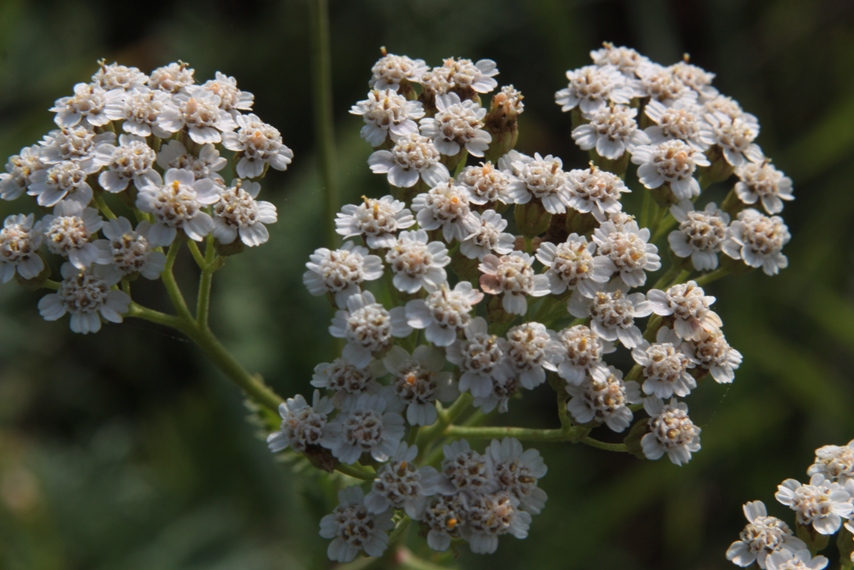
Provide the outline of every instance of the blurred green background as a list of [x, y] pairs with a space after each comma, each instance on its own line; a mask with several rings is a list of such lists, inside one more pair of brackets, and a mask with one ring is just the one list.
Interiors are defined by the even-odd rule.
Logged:
[[[606, 41], [629, 46], [665, 65], [690, 52], [692, 62], [717, 74], [715, 85], [760, 119], [762, 149], [794, 182], [796, 200], [783, 211], [793, 237], [785, 250], [791, 265], [774, 279], [757, 272], [711, 285], [729, 342], [745, 355], [732, 387], [704, 383], [688, 400], [694, 421], [702, 427], [702, 449], [685, 468], [569, 445], [539, 445], [550, 471], [541, 484], [550, 496], [544, 514], [535, 517], [528, 540], [502, 539], [497, 556], [474, 556], [463, 546], [457, 564], [462, 568], [731, 569], [723, 554], [743, 527], [742, 503], [761, 498], [773, 514], [793, 520], [772, 498], [778, 483], [787, 477], [803, 478], [817, 446], [854, 439], [854, 389], [850, 380], [854, 349], [854, 194], [850, 175], [854, 145], [854, 4], [849, 0], [578, 0], [574, 1], [330, 0], [330, 17], [338, 171], [344, 201], [386, 193], [384, 181], [370, 174], [365, 162], [372, 149], [357, 136], [362, 120], [347, 113], [353, 103], [365, 97], [370, 70], [382, 47], [438, 65], [444, 57], [492, 58], [498, 63], [500, 84], [512, 83], [526, 95], [519, 150], [559, 155], [573, 169], [588, 162], [569, 137], [570, 119], [553, 103], [554, 92], [565, 86], [564, 71], [588, 64], [588, 52]], [[50, 570], [95, 569], [292, 569], [328, 567], [325, 541], [317, 535], [318, 521], [335, 502], [310, 476], [295, 476], [290, 466], [277, 463], [249, 422], [237, 390], [182, 337], [138, 321], [106, 326], [98, 336], [71, 335], [66, 321], [43, 322], [35, 306], [44, 292], [28, 292], [10, 283], [0, 288], [0, 568]], [[281, 395], [308, 394], [311, 367], [332, 356], [326, 301], [310, 296], [300, 282], [308, 254], [323, 243], [319, 180], [312, 124], [307, 1], [207, 1], [127, 3], [0, 0], [0, 158], [36, 142], [54, 126], [48, 109], [78, 81], [88, 81], [100, 57], [146, 70], [180, 59], [193, 65], [200, 83], [222, 70], [255, 96], [255, 113], [280, 129], [296, 156], [288, 172], [268, 175], [262, 197], [277, 204], [280, 217], [268, 245], [232, 259], [214, 282], [213, 327], [248, 369], [262, 373]], [[552, 415], [553, 397], [545, 390], [530, 394], [499, 421], [517, 425], [542, 425]], [[145, 305], [166, 308], [160, 284], [139, 284], [134, 291]], [[1, 216], [33, 208], [29, 199], [0, 204]], [[195, 277], [187, 263], [178, 279], [191, 288]]]

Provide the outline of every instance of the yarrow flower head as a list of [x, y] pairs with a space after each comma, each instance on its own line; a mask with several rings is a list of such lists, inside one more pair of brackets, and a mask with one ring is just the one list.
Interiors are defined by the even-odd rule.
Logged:
[[311, 382], [312, 386], [325, 389], [334, 392], [332, 403], [339, 410], [349, 409], [363, 393], [374, 394], [380, 391], [381, 386], [376, 380], [376, 376], [383, 375], [387, 372], [379, 361], [374, 361], [368, 366], [363, 368], [352, 365], [342, 358], [337, 358], [331, 363], [321, 363], [315, 366]]
[[109, 249], [111, 257], [111, 264], [107, 267], [116, 269], [122, 278], [127, 278], [139, 274], [147, 279], [156, 280], [165, 268], [166, 257], [162, 252], [154, 251], [154, 247], [148, 239], [151, 224], [143, 219], [134, 230], [129, 220], [123, 217], [108, 221], [102, 228], [104, 235], [109, 241]]
[[180, 228], [191, 240], [202, 241], [205, 236], [213, 232], [215, 225], [211, 216], [202, 209], [219, 201], [221, 197], [217, 191], [213, 180], [209, 179], [196, 180], [194, 175], [190, 170], [176, 169], [168, 169], [162, 179], [159, 174], [149, 180], [147, 184], [140, 188], [136, 203], [138, 208], [153, 215], [154, 223], [149, 233], [149, 239], [154, 245], [163, 246], [169, 245], [174, 241]]
[[465, 329], [465, 339], [458, 340], [446, 348], [446, 356], [448, 360], [460, 367], [459, 390], [463, 392], [468, 391], [476, 398], [486, 398], [492, 393], [494, 382], [502, 382], [512, 375], [512, 371], [505, 358], [508, 349], [506, 340], [489, 334], [486, 321], [481, 317], [476, 317], [469, 322]]
[[388, 531], [394, 528], [391, 509], [378, 514], [370, 513], [364, 503], [364, 493], [360, 487], [354, 486], [339, 490], [339, 504], [332, 512], [321, 519], [320, 526], [320, 536], [332, 540], [327, 550], [327, 555], [331, 560], [343, 563], [351, 562], [361, 551], [370, 556], [381, 556], [388, 546]]
[[843, 485], [854, 479], [854, 439], [846, 445], [842, 446], [828, 445], [818, 448], [815, 453], [815, 461], [808, 469], [807, 474], [811, 476], [818, 474], [823, 475], [826, 480], [838, 482]]
[[578, 106], [583, 113], [588, 114], [595, 112], [610, 102], [627, 105], [636, 94], [636, 89], [618, 69], [610, 65], [599, 66], [591, 65], [575, 70], [566, 71], [566, 76], [569, 81], [568, 87], [559, 91], [555, 95], [556, 102], [564, 112], [569, 111]]
[[619, 340], [622, 345], [628, 348], [633, 348], [643, 343], [643, 335], [638, 327], [634, 323], [635, 319], [647, 316], [653, 311], [643, 293], [626, 294], [618, 288], [612, 291], [598, 291], [590, 297], [586, 297], [580, 294], [573, 295], [568, 305], [569, 313], [578, 318], [591, 318], [590, 325], [593, 331], [604, 339], [612, 342]]
[[440, 153], [431, 139], [416, 133], [412, 133], [399, 137], [391, 151], [382, 150], [374, 152], [369, 158], [368, 163], [373, 173], [387, 174], [389, 183], [394, 186], [406, 188], [412, 187], [421, 179], [429, 186], [435, 186], [447, 181], [450, 177], [447, 167], [440, 162]]
[[334, 410], [331, 401], [327, 398], [321, 397], [319, 390], [314, 390], [312, 403], [310, 407], [303, 396], [298, 394], [294, 398], [290, 398], [279, 406], [279, 412], [282, 419], [280, 430], [271, 434], [267, 438], [268, 447], [274, 452], [279, 452], [289, 447], [294, 450], [304, 452], [312, 448], [329, 447], [333, 442], [326, 434], [327, 417]]
[[334, 457], [344, 464], [352, 464], [359, 460], [363, 453], [368, 453], [376, 461], [385, 462], [394, 454], [404, 434], [404, 419], [395, 411], [387, 411], [387, 400], [379, 394], [361, 394], [347, 409], [342, 411], [326, 428], [327, 444]]
[[488, 148], [492, 138], [490, 134], [484, 130], [483, 120], [487, 111], [471, 100], [462, 101], [455, 92], [437, 96], [435, 103], [437, 111], [433, 117], [421, 120], [421, 133], [425, 136], [430, 137], [441, 154], [453, 156], [458, 154], [462, 147], [472, 156], [481, 157]]
[[378, 303], [370, 290], [352, 295], [347, 298], [347, 310], [341, 310], [337, 312], [328, 330], [333, 337], [346, 339], [347, 343], [342, 354], [345, 360], [358, 367], [364, 367], [368, 365], [372, 357], [378, 355], [391, 347], [394, 337], [401, 338], [409, 335], [413, 329], [407, 324], [404, 307], [398, 307], [388, 310]]
[[697, 285], [694, 280], [686, 283], [674, 285], [666, 291], [651, 289], [647, 294], [652, 312], [661, 316], [672, 316], [675, 332], [680, 338], [688, 340], [696, 340], [702, 338], [705, 332], [714, 332], [722, 326], [722, 321], [716, 313], [710, 310], [710, 306], [715, 302], [715, 298], [705, 294], [702, 288]]
[[293, 151], [283, 144], [280, 132], [273, 126], [263, 122], [254, 114], [237, 115], [235, 133], [231, 129], [223, 132], [222, 143], [226, 149], [234, 151], [239, 158], [236, 167], [237, 175], [241, 178], [255, 178], [262, 175], [268, 166], [276, 170], [285, 171], [293, 158]]
[[482, 261], [486, 255], [495, 253], [502, 255], [511, 253], [515, 246], [515, 238], [512, 234], [502, 231], [507, 228], [509, 222], [493, 210], [486, 210], [482, 213], [475, 212], [471, 213], [480, 223], [480, 227], [474, 231], [471, 235], [460, 244], [460, 251], [465, 257]]
[[639, 181], [647, 188], [654, 189], [667, 183], [676, 200], [689, 199], [700, 195], [701, 191], [699, 183], [693, 176], [697, 166], [709, 166], [710, 162], [702, 153], [680, 139], [672, 139], [653, 145], [639, 146], [632, 155], [632, 162], [639, 165], [638, 172]]
[[269, 233], [265, 225], [275, 223], [277, 219], [277, 209], [271, 202], [256, 200], [261, 188], [260, 183], [236, 179], [233, 184], [221, 192], [219, 201], [215, 203], [212, 210], [214, 226], [212, 233], [221, 244], [230, 244], [239, 236], [242, 243], [247, 246], [252, 247], [268, 242]]
[[607, 215], [621, 211], [622, 207], [620, 200], [621, 194], [631, 192], [622, 180], [614, 174], [592, 166], [588, 169], [576, 169], [569, 172], [567, 176], [568, 180], [569, 194], [568, 206], [581, 213], [591, 213], [600, 223], [607, 220]]
[[101, 319], [115, 323], [121, 323], [130, 306], [131, 300], [128, 294], [111, 288], [119, 280], [112, 275], [105, 275], [100, 266], [81, 270], [70, 263], [64, 263], [61, 269], [62, 281], [57, 292], [47, 295], [41, 299], [38, 305], [40, 313], [45, 320], [52, 321], [57, 320], [66, 314], [70, 314], [70, 327], [73, 332], [84, 334], [98, 332], [101, 327]]
[[540, 297], [550, 293], [549, 278], [541, 274], [534, 274], [532, 267], [534, 258], [527, 253], [519, 252], [512, 252], [498, 257], [491, 254], [485, 256], [479, 266], [481, 272], [480, 283], [481, 289], [485, 292], [492, 295], [502, 295], [502, 307], [507, 313], [512, 314], [524, 315], [527, 311], [527, 296]]
[[393, 142], [402, 136], [418, 132], [418, 125], [416, 121], [424, 116], [425, 112], [421, 103], [417, 101], [410, 101], [390, 88], [382, 91], [372, 90], [368, 95], [368, 99], [358, 102], [351, 109], [349, 113], [362, 116], [365, 122], [361, 130], [361, 137], [374, 147], [382, 145], [389, 137]]
[[656, 336], [656, 342], [651, 344], [643, 340], [632, 352], [632, 356], [636, 363], [643, 367], [642, 372], [645, 379], [642, 386], [645, 394], [652, 395], [662, 399], [670, 397], [674, 395], [682, 397], [687, 396], [696, 386], [696, 381], [688, 370], [694, 367], [696, 361], [681, 348], [682, 341], [669, 327], [661, 327]]
[[436, 241], [428, 242], [429, 238], [425, 230], [421, 229], [416, 231], [401, 231], [395, 243], [389, 249], [385, 257], [386, 261], [394, 274], [393, 281], [394, 286], [399, 290], [406, 293], [416, 293], [423, 288], [428, 291], [437, 289], [448, 278], [444, 269], [451, 261], [446, 247], [442, 242]]
[[455, 180], [469, 191], [469, 200], [471, 204], [482, 205], [495, 202], [508, 203], [512, 200], [507, 195], [508, 186], [511, 180], [509, 176], [501, 170], [495, 168], [490, 161], [477, 166], [470, 166], [463, 169]]
[[630, 424], [634, 416], [628, 405], [642, 402], [640, 387], [636, 381], [624, 381], [622, 372], [611, 366], [599, 366], [591, 369], [590, 373], [580, 385], [567, 384], [565, 388], [570, 397], [566, 406], [573, 419], [580, 424], [605, 423], [610, 430], [622, 433]]
[[425, 329], [425, 339], [437, 346], [447, 347], [455, 342], [458, 332], [465, 330], [472, 318], [471, 314], [473, 307], [483, 299], [483, 293], [466, 281], [460, 281], [452, 290], [445, 284], [441, 285], [439, 289], [428, 294], [426, 298], [409, 301], [405, 308], [408, 325], [416, 329]]
[[587, 297], [591, 297], [601, 288], [602, 284], [607, 283], [612, 275], [613, 265], [607, 257], [596, 255], [596, 242], [588, 242], [585, 236], [572, 233], [567, 238], [565, 242], [556, 244], [545, 241], [541, 243], [536, 253], [536, 257], [547, 269], [545, 274], [549, 281], [551, 293], [557, 295], [564, 293], [567, 289], [574, 290]]
[[344, 237], [363, 236], [368, 247], [372, 249], [390, 248], [395, 242], [395, 234], [400, 230], [408, 228], [416, 223], [410, 211], [405, 207], [405, 203], [388, 196], [378, 199], [370, 199], [363, 196], [363, 203], [359, 205], [348, 204], [343, 206], [335, 221], [336, 225], [336, 232]]
[[646, 271], [656, 271], [661, 267], [661, 263], [657, 247], [649, 243], [650, 233], [649, 228], [639, 228], [636, 222], [629, 222], [618, 228], [612, 221], [602, 223], [593, 233], [593, 240], [598, 247], [598, 253], [604, 256], [611, 262], [612, 274], [617, 274], [624, 284], [630, 288], [641, 286], [646, 282]]
[[648, 135], [639, 129], [636, 122], [637, 110], [628, 106], [611, 104], [607, 106], [602, 106], [589, 114], [589, 123], [580, 125], [572, 130], [572, 137], [581, 150], [588, 150], [595, 149], [599, 155], [610, 160], [617, 160], [626, 152], [632, 153], [637, 146], [651, 143]]
[[402, 442], [388, 462], [380, 469], [364, 502], [369, 512], [375, 514], [381, 514], [392, 508], [403, 509], [412, 519], [419, 520], [423, 517], [428, 497], [436, 493], [440, 478], [438, 471], [430, 466], [417, 467], [415, 460], [419, 449], [414, 445], [410, 446]]
[[81, 123], [91, 127], [102, 127], [110, 122], [121, 117], [123, 107], [124, 91], [119, 89], [106, 90], [97, 85], [78, 83], [74, 88], [74, 95], [58, 99], [54, 107], [49, 110], [56, 113], [55, 122], [59, 127], [73, 127]]
[[694, 424], [688, 416], [688, 406], [683, 402], [678, 402], [674, 397], [666, 405], [659, 397], [649, 397], [644, 399], [644, 408], [650, 417], [648, 426], [651, 431], [642, 437], [641, 442], [644, 455], [649, 459], [654, 460], [658, 459], [666, 453], [671, 461], [678, 466], [690, 461], [692, 452], [700, 451], [700, 435], [701, 429]]
[[393, 346], [383, 360], [383, 364], [393, 377], [387, 397], [388, 400], [396, 399], [406, 407], [406, 420], [411, 425], [433, 425], [437, 416], [435, 402], [452, 402], [459, 394], [451, 372], [443, 371], [445, 359], [441, 352], [425, 345], [420, 345], [411, 354], [399, 346]]
[[751, 206], [760, 200], [766, 212], [770, 214], [779, 214], [783, 209], [783, 201], [793, 200], [791, 179], [778, 170], [766, 160], [760, 163], [754, 162], [748, 162], [739, 168], [735, 172], [740, 181], [736, 183], [734, 190], [741, 201]]
[[449, 243], [454, 240], [462, 242], [478, 230], [480, 225], [476, 217], [471, 212], [467, 190], [463, 187], [455, 184], [452, 178], [446, 183], [442, 183], [432, 188], [428, 192], [417, 195], [412, 201], [412, 207], [419, 225], [422, 229], [430, 231], [441, 229], [445, 241]]
[[398, 91], [402, 82], [420, 83], [422, 75], [430, 69], [422, 59], [413, 60], [406, 56], [400, 56], [392, 54], [386, 54], [376, 62], [372, 69], [372, 77], [369, 83], [370, 88], [378, 90], [388, 89]]
[[533, 158], [514, 151], [505, 157], [511, 165], [513, 177], [508, 187], [508, 194], [515, 204], [526, 204], [533, 199], [540, 201], [546, 211], [552, 214], [566, 213], [566, 207], [570, 202], [570, 182], [567, 174], [563, 169], [561, 160], [551, 155], [543, 157], [536, 153]]
[[671, 232], [668, 236], [668, 241], [674, 254], [681, 258], [690, 258], [695, 269], [699, 271], [711, 271], [718, 267], [718, 254], [728, 234], [727, 228], [730, 220], [729, 215], [719, 209], [714, 202], [708, 203], [703, 210], [698, 211], [694, 210], [693, 205], [689, 200], [683, 200], [670, 207], [671, 214], [678, 223], [678, 229]]
[[379, 279], [383, 274], [383, 266], [381, 258], [375, 255], [370, 255], [366, 248], [356, 245], [351, 241], [346, 241], [341, 248], [334, 250], [319, 247], [310, 257], [310, 261], [305, 265], [308, 269], [303, 276], [303, 282], [311, 294], [317, 296], [329, 293], [334, 294], [336, 303], [339, 308], [344, 308], [348, 297], [361, 292], [360, 286], [364, 282]]
[[602, 365], [603, 356], [615, 350], [613, 343], [603, 339], [585, 325], [576, 325], [558, 332], [558, 338], [562, 345], [561, 356], [561, 361], [558, 367], [558, 375], [570, 384], [577, 386], [581, 384], [592, 370]]
[[34, 222], [34, 214], [20, 214], [8, 216], [4, 221], [0, 236], [0, 283], [7, 283], [17, 274], [23, 279], [27, 280], [36, 278], [44, 269], [44, 263], [38, 252], [43, 238], [41, 222]]
[[787, 479], [779, 486], [775, 497], [779, 502], [795, 511], [798, 524], [804, 526], [810, 525], [819, 533], [823, 535], [831, 535], [838, 531], [844, 519], [849, 518], [854, 509], [849, 492], [839, 483], [826, 479], [822, 473], [816, 473], [811, 478], [809, 484], [802, 484], [794, 479]]
[[806, 544], [800, 539], [794, 536], [792, 530], [784, 521], [772, 516], [768, 516], [764, 503], [760, 501], [750, 501], [743, 506], [743, 510], [748, 523], [740, 535], [739, 540], [732, 543], [726, 553], [726, 558], [741, 567], [747, 567], [755, 562], [762, 569], [766, 568], [766, 559], [769, 554], [782, 551], [798, 551], [807, 549]]
[[761, 267], [764, 273], [768, 275], [775, 275], [782, 269], [788, 267], [788, 259], [781, 251], [783, 247], [790, 239], [790, 234], [786, 225], [780, 216], [766, 217], [753, 208], [742, 211], [738, 215], [738, 219], [731, 223], [728, 238], [722, 243], [722, 249], [725, 254], [734, 259], [742, 259], [749, 267]]

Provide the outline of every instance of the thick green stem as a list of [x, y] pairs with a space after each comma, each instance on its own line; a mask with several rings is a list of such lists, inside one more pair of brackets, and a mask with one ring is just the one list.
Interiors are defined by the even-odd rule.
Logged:
[[324, 205], [328, 244], [331, 248], [337, 239], [334, 222], [335, 216], [339, 208], [339, 190], [335, 171], [336, 155], [334, 140], [330, 49], [327, 0], [309, 0], [309, 12], [311, 36], [311, 54], [313, 107], [315, 134], [320, 152], [321, 175], [323, 186]]
[[512, 437], [524, 441], [543, 441], [560, 442], [574, 440], [581, 432], [587, 432], [586, 428], [573, 427], [566, 429], [541, 429], [497, 426], [473, 427], [450, 425], [444, 431], [444, 435], [461, 438], [486, 439], [500, 439], [506, 437]]
[[373, 481], [376, 475], [375, 473], [366, 469], [350, 465], [340, 464], [335, 466], [335, 470], [341, 473], [349, 476], [355, 478], [366, 481]]
[[725, 276], [729, 273], [727, 270], [722, 267], [700, 276], [695, 280], [698, 286], [704, 286]]

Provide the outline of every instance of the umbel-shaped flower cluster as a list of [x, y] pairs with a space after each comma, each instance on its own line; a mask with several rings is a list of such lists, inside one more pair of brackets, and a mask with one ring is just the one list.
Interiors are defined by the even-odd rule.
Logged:
[[849, 568], [854, 562], [854, 440], [845, 446], [827, 445], [816, 449], [814, 463], [807, 469], [808, 483], [804, 484], [794, 479], [788, 479], [779, 484], [775, 499], [795, 512], [795, 531], [780, 518], [769, 516], [763, 501], [754, 501], [744, 504], [744, 513], [748, 521], [738, 540], [732, 543], [726, 553], [727, 559], [744, 568], [755, 563], [760, 569], [781, 570], [819, 570], [827, 566], [828, 558], [815, 554], [828, 546], [830, 537], [837, 536], [835, 543], [839, 551], [842, 568]]
[[[339, 506], [321, 521], [321, 535], [330, 539], [329, 558], [346, 563], [360, 552], [376, 557], [414, 520], [431, 548], [444, 551], [456, 540], [467, 541], [473, 553], [493, 553], [502, 534], [523, 538], [547, 499], [537, 482], [547, 471], [537, 449], [525, 449], [520, 441], [568, 441], [683, 464], [700, 448], [700, 428], [690, 419], [684, 399], [706, 378], [729, 384], [743, 357], [725, 339], [720, 318], [703, 286], [721, 277], [759, 267], [772, 276], [788, 263], [781, 250], [790, 237], [779, 214], [791, 194], [791, 181], [774, 168], [756, 143], [758, 121], [711, 85], [713, 75], [685, 61], [664, 67], [629, 49], [607, 45], [591, 53], [593, 64], [567, 73], [568, 86], [556, 93], [556, 102], [573, 117], [572, 139], [591, 156], [590, 166], [570, 169], [548, 152], [525, 154], [515, 149], [524, 97], [512, 86], [498, 88], [496, 63], [450, 58], [432, 69], [423, 61], [384, 53], [373, 69], [368, 96], [350, 110], [363, 118], [362, 137], [376, 149], [367, 162], [391, 187], [342, 208], [335, 221], [344, 245], [314, 251], [303, 279], [312, 295], [326, 295], [337, 310], [328, 331], [343, 342], [340, 356], [315, 368], [312, 403], [299, 394], [281, 406], [282, 428], [267, 439], [273, 452], [289, 447], [305, 454], [314, 463], [371, 482], [368, 492], [355, 486], [341, 491]], [[482, 426], [528, 390], [553, 389], [559, 402], [556, 430]], [[721, 206], [701, 200], [710, 184], [729, 185], [730, 193]], [[603, 424], [608, 431], [628, 434], [621, 443], [606, 443], [588, 435]], [[636, 216], [623, 210], [622, 195], [640, 191], [643, 205]], [[606, 359], [623, 350], [636, 362], [632, 370], [620, 370]], [[491, 439], [485, 450], [472, 442]], [[481, 99], [494, 91], [488, 107]]]
[[[56, 320], [69, 313], [71, 330], [84, 334], [101, 330], [102, 320], [118, 323], [127, 315], [158, 320], [132, 303], [129, 284], [140, 276], [153, 281], [163, 276], [174, 303], [183, 304], [170, 273], [180, 245], [188, 239], [191, 252], [208, 278], [222, 263], [222, 257], [268, 241], [266, 225], [277, 221], [276, 206], [258, 199], [261, 179], [269, 167], [285, 171], [293, 156], [278, 131], [251, 113], [254, 95], [238, 88], [235, 79], [218, 72], [215, 79], [197, 85], [192, 68], [181, 62], [161, 67], [147, 75], [136, 68], [102, 62], [89, 83], [75, 84], [72, 96], [59, 98], [51, 109], [58, 128], [49, 132], [40, 142], [11, 157], [0, 177], [0, 198], [14, 201], [25, 194], [34, 200], [39, 212], [7, 216], [0, 232], [0, 281], [5, 283], [15, 278], [27, 287], [55, 290], [41, 299], [38, 309], [46, 320]], [[206, 253], [202, 254], [195, 242], [206, 242]], [[237, 175], [228, 183], [222, 173]]]

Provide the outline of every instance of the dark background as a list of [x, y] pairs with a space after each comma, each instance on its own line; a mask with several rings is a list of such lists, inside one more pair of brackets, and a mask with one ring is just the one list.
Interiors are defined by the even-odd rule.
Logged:
[[[732, 387], [704, 383], [688, 400], [694, 421], [702, 427], [702, 449], [685, 468], [569, 445], [540, 444], [550, 472], [540, 484], [550, 496], [544, 513], [535, 517], [528, 540], [502, 539], [497, 556], [476, 556], [461, 548], [460, 568], [557, 568], [704, 569], [733, 567], [723, 556], [744, 525], [741, 504], [759, 498], [778, 516], [793, 519], [772, 497], [778, 484], [787, 477], [803, 478], [817, 446], [854, 439], [851, 372], [854, 336], [852, 147], [854, 143], [854, 5], [849, 0], [564, 1], [331, 0], [330, 12], [338, 173], [344, 201], [385, 193], [385, 184], [365, 166], [371, 148], [357, 136], [362, 121], [347, 112], [364, 94], [380, 45], [437, 66], [445, 56], [495, 59], [501, 85], [512, 83], [526, 95], [519, 150], [555, 154], [574, 169], [588, 162], [569, 137], [571, 119], [554, 104], [554, 92], [565, 86], [564, 71], [588, 64], [588, 52], [606, 41], [635, 48], [659, 63], [671, 64], [690, 52], [692, 62], [717, 74], [715, 86], [757, 116], [763, 129], [757, 143], [794, 182], [796, 200], [783, 211], [793, 237], [785, 250], [791, 265], [774, 279], [757, 272], [710, 285], [729, 342], [745, 355]], [[292, 569], [326, 567], [326, 542], [317, 535], [319, 519], [336, 503], [329, 487], [276, 462], [249, 422], [238, 392], [180, 335], [137, 321], [105, 326], [98, 335], [72, 335], [66, 321], [43, 322], [35, 305], [44, 292], [28, 292], [11, 283], [0, 287], [0, 567], [14, 569]], [[48, 108], [80, 81], [88, 81], [100, 57], [146, 70], [180, 59], [191, 64], [200, 83], [222, 70], [255, 96], [254, 112], [280, 129], [296, 156], [288, 172], [268, 175], [261, 196], [279, 206], [269, 245], [231, 259], [214, 283], [213, 327], [248, 369], [262, 373], [281, 395], [308, 394], [312, 365], [332, 358], [332, 343], [326, 332], [330, 310], [300, 284], [308, 254], [323, 243], [319, 180], [312, 126], [307, 2], [243, 2], [121, 3], [0, 0], [0, 158], [38, 141], [54, 125]], [[498, 421], [525, 426], [545, 425], [554, 405], [547, 391], [532, 393]], [[144, 305], [167, 307], [161, 284], [141, 282], [133, 291]], [[27, 198], [0, 205], [2, 216], [34, 208]], [[190, 291], [195, 277], [188, 262], [177, 277]]]

